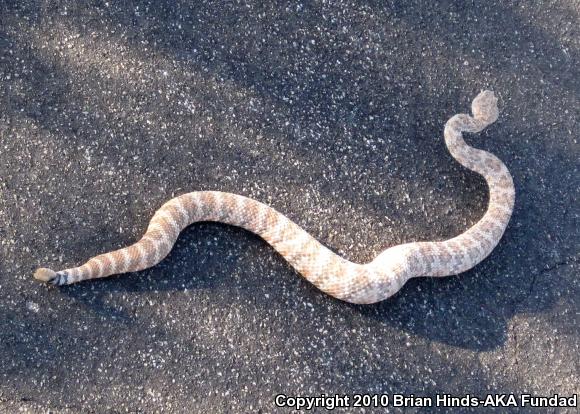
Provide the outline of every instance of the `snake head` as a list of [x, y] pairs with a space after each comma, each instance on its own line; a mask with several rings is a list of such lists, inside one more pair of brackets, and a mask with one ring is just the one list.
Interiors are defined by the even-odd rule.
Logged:
[[497, 105], [497, 99], [492, 91], [486, 90], [478, 94], [472, 103], [472, 112], [475, 119], [485, 122], [486, 126], [496, 121], [498, 117], [499, 113]]

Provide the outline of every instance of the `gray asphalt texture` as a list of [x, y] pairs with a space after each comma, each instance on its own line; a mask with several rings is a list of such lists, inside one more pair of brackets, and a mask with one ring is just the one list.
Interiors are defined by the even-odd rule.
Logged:
[[[0, 1], [0, 411], [113, 413], [120, 412], [291, 412], [274, 406], [275, 394], [410, 393], [421, 396], [527, 392], [544, 396], [578, 393], [580, 380], [579, 191], [580, 25], [578, 2], [387, 2], [136, 2], [72, 1], [40, 2]], [[355, 261], [366, 262], [388, 246], [412, 241], [445, 239], [463, 231], [483, 216], [488, 198], [485, 180], [456, 163], [444, 148], [443, 125], [452, 114], [468, 111], [472, 99], [483, 88], [497, 93], [501, 114], [497, 123], [467, 141], [500, 156], [513, 174], [517, 195], [514, 214], [504, 237], [492, 255], [476, 268], [457, 277], [411, 279], [395, 297], [373, 306], [353, 306], [327, 297], [305, 281], [260, 238], [241, 229], [205, 222], [185, 229], [169, 257], [152, 270], [56, 289], [33, 282], [31, 274], [38, 265], [59, 268], [80, 264], [93, 255], [132, 243], [141, 236], [153, 212], [170, 197], [193, 190], [229, 191], [258, 199], [282, 211], [334, 250]]]

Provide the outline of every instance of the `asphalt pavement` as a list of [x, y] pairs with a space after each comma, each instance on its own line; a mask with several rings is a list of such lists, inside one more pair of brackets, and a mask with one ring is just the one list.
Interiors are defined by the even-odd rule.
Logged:
[[[520, 394], [571, 396], [580, 392], [580, 255], [580, 144], [580, 4], [575, 1], [384, 1], [221, 2], [199, 1], [21, 1], [0, 1], [0, 412], [65, 413], [183, 412], [240, 413], [297, 412], [274, 405], [276, 395], [301, 396], [372, 394], [414, 396]], [[224, 190], [270, 203], [346, 258], [364, 263], [389, 246], [413, 241], [446, 239], [461, 233], [483, 215], [488, 198], [485, 180], [456, 163], [444, 147], [443, 123], [455, 113], [468, 111], [472, 99], [485, 88], [499, 96], [500, 119], [482, 133], [466, 137], [471, 144], [497, 154], [512, 172], [516, 188], [516, 207], [504, 238], [487, 260], [459, 277], [411, 279], [397, 295], [376, 305], [354, 306], [328, 297], [304, 280], [260, 238], [243, 230], [216, 223], [199, 223], [184, 230], [169, 258], [150, 270], [57, 289], [44, 286], [31, 279], [36, 266], [63, 268], [83, 263], [88, 257], [132, 243], [142, 235], [153, 212], [172, 196], [195, 190]], [[384, 408], [349, 408], [337, 412], [399, 412], [392, 404]], [[497, 411], [534, 411], [530, 408], [503, 407]]]

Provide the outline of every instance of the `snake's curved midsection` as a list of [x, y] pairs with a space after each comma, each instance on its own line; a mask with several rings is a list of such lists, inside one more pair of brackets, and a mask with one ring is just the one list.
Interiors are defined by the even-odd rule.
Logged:
[[[358, 303], [368, 303], [378, 301], [393, 294], [400, 286], [395, 286], [387, 273], [383, 272], [379, 275], [376, 268], [368, 264], [357, 264], [345, 259], [331, 251], [294, 222], [273, 208], [256, 200], [232, 193], [211, 191], [189, 193], [175, 198], [164, 205], [152, 219], [150, 230], [163, 225], [166, 231], [169, 227], [185, 227], [190, 224], [202, 221], [214, 221], [241, 227], [260, 236], [287, 260], [291, 266], [310, 282], [329, 295], [346, 301]], [[162, 222], [170, 215], [174, 217], [181, 216], [180, 220], [176, 225]], [[187, 217], [183, 212], [190, 212]]]

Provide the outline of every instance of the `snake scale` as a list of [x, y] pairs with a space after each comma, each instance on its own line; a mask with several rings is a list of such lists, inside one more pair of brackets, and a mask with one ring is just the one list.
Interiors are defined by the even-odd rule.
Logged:
[[214, 221], [241, 227], [259, 235], [284, 257], [294, 268], [319, 289], [334, 297], [351, 303], [368, 304], [383, 300], [395, 294], [411, 277], [434, 276], [439, 277], [459, 274], [475, 266], [490, 254], [501, 238], [512, 214], [515, 192], [511, 175], [505, 165], [494, 155], [466, 144], [461, 132], [478, 132], [498, 119], [497, 100], [492, 91], [483, 91], [472, 102], [472, 116], [465, 114], [454, 115], [445, 125], [444, 134], [446, 145], [452, 156], [465, 167], [483, 176], [489, 188], [489, 203], [487, 211], [477, 223], [460, 235], [445, 241], [407, 243], [386, 249], [370, 262], [365, 264], [353, 263], [332, 252], [292, 221], [274, 209], [258, 201], [236, 194], [214, 191], [201, 191], [184, 194], [168, 201], [154, 214], [144, 235], [139, 241], [127, 247], [94, 257], [82, 265], [56, 272], [46, 268], [39, 268], [33, 275], [38, 280], [55, 285], [66, 285], [85, 280], [138, 271], [154, 266], [169, 254], [181, 230], [195, 222]]

